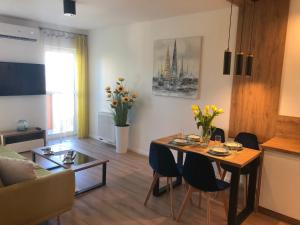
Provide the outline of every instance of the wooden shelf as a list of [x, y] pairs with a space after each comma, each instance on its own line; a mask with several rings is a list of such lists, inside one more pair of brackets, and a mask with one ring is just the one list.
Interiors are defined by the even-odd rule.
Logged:
[[285, 137], [275, 137], [266, 142], [261, 145], [264, 150], [272, 150], [290, 154], [295, 154], [299, 156], [300, 156], [300, 139], [289, 138]]

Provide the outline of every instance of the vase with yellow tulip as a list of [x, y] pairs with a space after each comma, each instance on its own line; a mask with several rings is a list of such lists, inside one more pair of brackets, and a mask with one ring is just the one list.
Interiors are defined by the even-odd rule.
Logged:
[[219, 109], [214, 105], [208, 106], [210, 105], [206, 105], [202, 111], [198, 105], [194, 104], [192, 105], [192, 109], [195, 121], [198, 129], [202, 128], [202, 140], [204, 144], [208, 145], [208, 144], [210, 140], [211, 136], [215, 130], [216, 129], [213, 125], [213, 121], [215, 117], [223, 113], [223, 109]]
[[116, 87], [112, 90], [111, 87], [106, 87], [105, 89], [110, 106], [112, 110], [115, 124], [116, 144], [116, 149], [117, 153], [126, 153], [128, 146], [129, 125], [127, 122], [128, 112], [132, 107], [136, 101], [137, 95], [126, 90], [125, 85], [125, 79], [120, 76], [116, 82]]

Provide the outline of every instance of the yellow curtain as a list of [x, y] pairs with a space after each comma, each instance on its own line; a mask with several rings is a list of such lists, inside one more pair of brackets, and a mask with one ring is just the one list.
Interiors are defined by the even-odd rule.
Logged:
[[88, 91], [89, 93], [88, 84], [88, 54], [87, 37], [83, 35], [78, 35], [76, 38], [76, 49], [77, 71], [77, 96], [78, 94], [77, 101], [77, 134], [78, 138], [87, 138], [89, 135], [89, 98]]

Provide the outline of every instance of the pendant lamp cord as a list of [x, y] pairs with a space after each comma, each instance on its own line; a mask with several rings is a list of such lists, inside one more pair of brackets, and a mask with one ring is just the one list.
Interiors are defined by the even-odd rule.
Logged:
[[250, 53], [254, 52], [253, 51], [253, 32], [254, 24], [255, 10], [255, 0], [253, 2], [253, 11], [252, 16], [251, 29], [250, 44]]
[[242, 49], [243, 36], [244, 30], [245, 15], [246, 13], [246, 0], [244, 0], [243, 11], [242, 23], [242, 27], [240, 41], [240, 53]]
[[232, 20], [232, 16], [233, 4], [231, 0], [230, 16], [229, 30], [228, 34], [229, 32], [228, 39], [228, 46], [227, 50], [229, 51], [230, 40], [231, 38], [231, 32]]

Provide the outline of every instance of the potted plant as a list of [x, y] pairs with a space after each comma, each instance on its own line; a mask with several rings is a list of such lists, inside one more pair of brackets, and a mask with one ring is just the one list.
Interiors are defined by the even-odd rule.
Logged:
[[129, 125], [127, 122], [128, 112], [132, 107], [137, 97], [137, 94], [130, 94], [130, 92], [125, 89], [125, 85], [124, 83], [125, 79], [120, 76], [116, 82], [116, 87], [113, 91], [110, 86], [105, 88], [108, 100], [110, 102], [110, 106], [113, 112], [115, 125], [116, 143], [116, 153], [126, 153], [128, 148], [129, 129]]
[[223, 113], [223, 109], [216, 109], [218, 108], [214, 105], [208, 106], [210, 105], [206, 105], [203, 111], [203, 113], [201, 110], [199, 106], [194, 104], [192, 105], [192, 109], [195, 121], [196, 121], [197, 126], [198, 130], [201, 126], [202, 130], [202, 140], [207, 146], [210, 140], [211, 136], [216, 128], [212, 125], [213, 119], [217, 116]]

